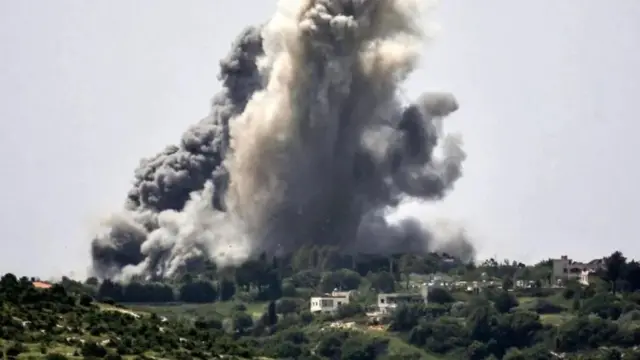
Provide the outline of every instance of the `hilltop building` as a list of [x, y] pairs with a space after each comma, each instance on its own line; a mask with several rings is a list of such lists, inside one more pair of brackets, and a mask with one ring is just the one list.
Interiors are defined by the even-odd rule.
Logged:
[[551, 282], [555, 285], [562, 281], [575, 280], [587, 286], [589, 282], [589, 275], [599, 270], [604, 268], [604, 259], [596, 259], [586, 263], [578, 262], [571, 260], [565, 254], [559, 259], [552, 259], [552, 277]]

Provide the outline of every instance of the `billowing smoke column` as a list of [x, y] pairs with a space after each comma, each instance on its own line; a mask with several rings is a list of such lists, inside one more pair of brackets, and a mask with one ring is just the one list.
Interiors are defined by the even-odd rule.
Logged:
[[465, 158], [459, 137], [443, 133], [441, 120], [459, 107], [452, 94], [428, 93], [405, 105], [398, 99], [398, 86], [416, 66], [424, 36], [420, 25], [420, 0], [282, 0], [276, 15], [264, 26], [246, 29], [237, 39], [229, 56], [221, 62], [223, 91], [215, 97], [210, 115], [186, 132], [178, 146], [173, 146], [140, 164], [124, 210], [108, 218], [92, 243], [93, 271], [101, 277], [125, 277], [129, 275], [169, 276], [190, 259], [208, 257], [221, 266], [237, 264], [264, 251], [277, 256], [307, 244], [340, 246], [345, 252], [388, 253], [442, 250], [469, 260], [476, 253], [462, 230], [427, 225], [428, 219], [411, 218], [392, 221], [388, 217], [404, 199], [440, 200], [461, 175], [461, 165]]

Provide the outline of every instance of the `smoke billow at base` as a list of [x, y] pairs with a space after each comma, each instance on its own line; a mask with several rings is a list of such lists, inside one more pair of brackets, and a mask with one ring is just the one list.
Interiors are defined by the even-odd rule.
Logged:
[[222, 91], [213, 100], [210, 115], [189, 129], [177, 146], [170, 146], [152, 158], [141, 160], [123, 210], [106, 218], [92, 242], [93, 272], [100, 277], [125, 278], [129, 276], [168, 277], [192, 259], [209, 258], [220, 266], [236, 265], [259, 253], [286, 254], [308, 244], [336, 246], [346, 252], [376, 254], [411, 252], [444, 251], [470, 261], [476, 253], [462, 228], [445, 231], [429, 225], [427, 219], [411, 218], [388, 220], [403, 200], [440, 201], [460, 176], [465, 155], [458, 136], [444, 133], [441, 120], [459, 108], [453, 95], [446, 93], [425, 93], [408, 105], [399, 100], [398, 87], [416, 67], [424, 37], [419, 0], [282, 0], [274, 17], [264, 26], [246, 28], [234, 43], [230, 53], [221, 63]]

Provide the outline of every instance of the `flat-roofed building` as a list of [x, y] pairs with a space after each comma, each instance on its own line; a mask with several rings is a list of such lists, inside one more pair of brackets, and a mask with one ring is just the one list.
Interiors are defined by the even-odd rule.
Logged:
[[427, 294], [426, 290], [421, 293], [396, 293], [378, 294], [378, 308], [381, 313], [385, 314], [391, 312], [396, 309], [399, 304], [422, 303], [426, 304], [428, 302], [427, 298]]
[[310, 300], [310, 311], [313, 313], [321, 312], [326, 313], [333, 313], [337, 310], [339, 306], [343, 305], [348, 304], [350, 300], [350, 296], [335, 296], [325, 295], [327, 296], [313, 297]]

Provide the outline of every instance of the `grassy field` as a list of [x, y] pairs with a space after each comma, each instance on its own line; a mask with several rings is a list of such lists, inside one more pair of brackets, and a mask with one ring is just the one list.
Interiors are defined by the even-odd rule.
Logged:
[[427, 353], [421, 349], [408, 344], [397, 338], [391, 337], [389, 344], [389, 354], [399, 353], [403, 353], [403, 351], [407, 351], [404, 349], [410, 348], [414, 351], [420, 353], [421, 359], [426, 360], [448, 360], [443, 358]]
[[[564, 299], [559, 293], [551, 296], [542, 298], [530, 297], [518, 297], [519, 307], [526, 309], [531, 309], [535, 305], [536, 301], [541, 300], [546, 301], [554, 305], [563, 307], [567, 309], [571, 309], [571, 304], [569, 300]], [[568, 311], [564, 311], [556, 314], [541, 314], [540, 319], [542, 323], [557, 326], [561, 325], [570, 320], [575, 316]]]
[[554, 314], [546, 314], [540, 315], [540, 319], [543, 324], [546, 324], [558, 326], [563, 324], [568, 321], [572, 319], [575, 315], [568, 313], [564, 312], [566, 313]]
[[[180, 303], [168, 304], [123, 304], [128, 308], [136, 312], [152, 313], [169, 318], [182, 318], [186, 317], [191, 318], [201, 317], [206, 318], [212, 318], [225, 317], [230, 315], [235, 307], [238, 303], [234, 302], [215, 302], [217, 303], [195, 304], [184, 304]], [[250, 314], [255, 318], [259, 317], [266, 311], [267, 303], [250, 303], [245, 305], [247, 308], [246, 312]]]

